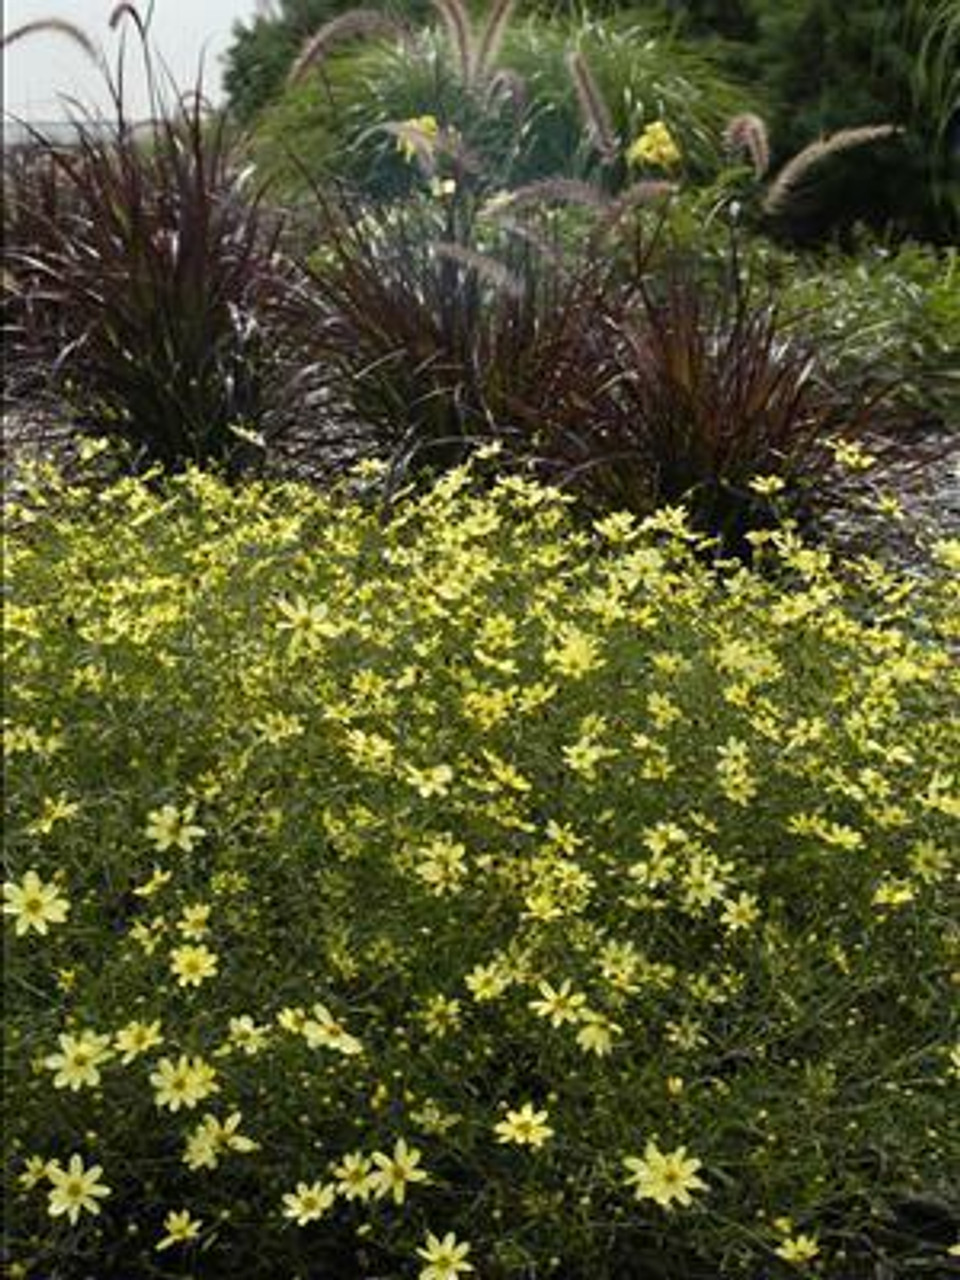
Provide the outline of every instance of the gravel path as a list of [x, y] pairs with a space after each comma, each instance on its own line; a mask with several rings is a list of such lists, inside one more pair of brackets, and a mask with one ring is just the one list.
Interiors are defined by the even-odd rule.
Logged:
[[[885, 466], [881, 475], [869, 472], [854, 481], [838, 475], [836, 491], [842, 500], [821, 514], [822, 528], [829, 541], [843, 552], [879, 555], [904, 568], [914, 567], [922, 555], [922, 548], [938, 537], [960, 537], [960, 430], [938, 430], [918, 436], [911, 448], [912, 459]], [[47, 407], [28, 409], [18, 404], [4, 409], [0, 465], [5, 493], [15, 492], [17, 466], [25, 459], [53, 458], [68, 463], [75, 455], [71, 434], [62, 417]], [[319, 473], [304, 460], [308, 451], [294, 448], [290, 469], [299, 478], [313, 478]], [[904, 512], [900, 519], [893, 518], [880, 506], [883, 494], [895, 494]]]

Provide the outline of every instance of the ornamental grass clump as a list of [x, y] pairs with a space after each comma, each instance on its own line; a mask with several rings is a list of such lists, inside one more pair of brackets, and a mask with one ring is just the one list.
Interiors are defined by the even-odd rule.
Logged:
[[183, 95], [159, 73], [147, 43], [147, 32], [133, 6], [120, 4], [113, 15], [117, 23], [135, 22], [142, 45], [153, 118], [138, 126], [129, 117], [123, 51], [116, 72], [102, 68], [110, 103], [109, 119], [71, 103], [72, 146], [61, 147], [37, 134], [26, 157], [13, 155], [4, 176], [3, 315], [10, 384], [30, 395], [49, 394], [80, 428], [127, 441], [140, 464], [228, 463], [236, 469], [260, 461], [267, 441], [291, 425], [286, 400], [292, 368], [268, 333], [267, 313], [285, 278], [277, 246], [279, 221], [243, 163], [225, 119], [210, 110], [200, 82]]
[[871, 560], [839, 565], [786, 530], [760, 539], [768, 573], [708, 565], [681, 511], [572, 524], [568, 497], [517, 478], [474, 480], [460, 468], [425, 493], [396, 503], [392, 519], [347, 496], [263, 483], [232, 490], [203, 473], [76, 490], [41, 472], [7, 512], [6, 600], [6, 1267], [24, 1276], [339, 1276], [706, 1280], [713, 1277], [944, 1278], [957, 1252], [956, 1097], [960, 1066], [953, 998], [960, 962], [956, 916], [958, 545], [935, 545], [927, 574], [900, 580]]

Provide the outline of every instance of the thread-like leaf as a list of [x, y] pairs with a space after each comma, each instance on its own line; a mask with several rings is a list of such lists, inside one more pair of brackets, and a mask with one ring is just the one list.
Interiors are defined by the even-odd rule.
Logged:
[[134, 4], [127, 2], [123, 2], [116, 5], [112, 11], [108, 20], [109, 30], [115, 30], [124, 17], [128, 17], [135, 23], [141, 36], [145, 36], [145, 28], [140, 13]]
[[830, 157], [842, 152], [901, 134], [903, 130], [901, 126], [890, 124], [844, 129], [827, 137], [816, 140], [798, 153], [781, 169], [766, 195], [762, 205], [767, 214], [780, 214], [789, 204], [796, 190], [814, 168]]
[[411, 41], [409, 28], [399, 20], [379, 11], [367, 8], [358, 8], [344, 13], [324, 24], [306, 40], [288, 75], [288, 84], [296, 84], [310, 69], [319, 65], [330, 50], [338, 44], [351, 39], [393, 37], [408, 45]]
[[476, 60], [476, 40], [469, 13], [461, 0], [433, 0], [434, 6], [440, 17], [445, 29], [449, 43], [460, 64], [461, 77], [465, 85], [472, 85]]
[[498, 58], [506, 31], [516, 5], [516, 0], [495, 0], [487, 18], [477, 51], [474, 71], [476, 80], [480, 81], [489, 75]]
[[768, 130], [762, 118], [753, 113], [747, 112], [732, 117], [724, 130], [723, 141], [728, 150], [733, 153], [747, 153], [757, 178], [763, 177], [769, 169], [770, 159], [770, 151]]
[[567, 57], [567, 64], [587, 130], [592, 142], [606, 160], [612, 160], [617, 154], [619, 147], [612, 120], [605, 99], [581, 51], [571, 51]]
[[37, 20], [25, 23], [0, 37], [0, 48], [6, 48], [20, 40], [29, 36], [46, 32], [56, 33], [66, 37], [83, 50], [88, 57], [95, 62], [99, 62], [97, 49], [91, 40], [82, 29], [73, 23], [62, 19], [51, 18]]

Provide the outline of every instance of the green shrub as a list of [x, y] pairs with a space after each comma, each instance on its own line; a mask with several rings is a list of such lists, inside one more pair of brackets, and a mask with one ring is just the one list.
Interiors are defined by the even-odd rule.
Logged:
[[801, 316], [806, 331], [841, 341], [847, 369], [869, 365], [883, 367], [898, 380], [898, 399], [928, 422], [955, 430], [960, 428], [960, 374], [956, 358], [960, 345], [960, 263], [955, 250], [939, 254], [922, 246], [905, 244], [895, 249], [865, 242], [854, 257], [832, 254], [819, 258], [798, 258], [782, 276], [784, 308]]
[[955, 908], [957, 732], [957, 543], [941, 543], [930, 576], [897, 582], [871, 561], [842, 570], [786, 532], [768, 541], [769, 574], [707, 570], [675, 510], [646, 523], [612, 515], [587, 532], [570, 526], [561, 497], [514, 479], [475, 489], [459, 471], [385, 521], [360, 502], [289, 487], [230, 489], [194, 471], [161, 486], [128, 481], [108, 490], [64, 490], [48, 479], [8, 512], [7, 659], [6, 1267], [10, 1275], [51, 1277], [457, 1277], [457, 1248], [482, 1276], [614, 1280], [792, 1276], [806, 1257], [823, 1280], [946, 1275], [960, 1209], [952, 1180], [959, 1057], [950, 991], [960, 964]]
[[[224, 85], [229, 113], [245, 125], [251, 123], [256, 114], [281, 94], [286, 77], [304, 41], [322, 24], [357, 6], [354, 0], [280, 0], [279, 6], [269, 4], [266, 12], [257, 12], [249, 22], [234, 22], [233, 41], [225, 56]], [[427, 0], [393, 0], [390, 4], [376, 6], [387, 11], [422, 16], [428, 8]]]
[[[618, 187], [634, 175], [621, 156], [646, 125], [664, 118], [680, 146], [687, 174], [697, 179], [716, 172], [721, 162], [721, 132], [727, 117], [752, 105], [751, 95], [721, 75], [708, 60], [658, 27], [625, 20], [554, 20], [533, 16], [509, 26], [496, 68], [514, 73], [525, 87], [518, 103], [507, 92], [494, 96], [465, 93], [454, 52], [440, 29], [424, 29], [415, 53], [389, 43], [330, 54], [319, 73], [292, 87], [258, 120], [255, 154], [262, 167], [294, 190], [304, 185], [299, 163], [311, 174], [328, 173], [384, 196], [408, 190], [416, 177], [397, 155], [396, 140], [381, 129], [386, 124], [433, 114], [443, 127], [456, 128], [486, 170], [510, 186], [545, 177], [602, 174], [606, 186]], [[589, 141], [566, 56], [572, 48], [581, 50], [608, 105], [621, 157], [606, 169]]]

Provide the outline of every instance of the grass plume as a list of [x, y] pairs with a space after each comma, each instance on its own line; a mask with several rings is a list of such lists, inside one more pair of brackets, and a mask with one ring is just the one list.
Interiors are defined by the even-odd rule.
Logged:
[[88, 35], [74, 23], [59, 18], [49, 18], [24, 23], [0, 37], [0, 48], [5, 49], [24, 38], [46, 32], [62, 35], [70, 40], [78, 47], [95, 63], [99, 64], [100, 59], [96, 47]]
[[478, 48], [474, 68], [475, 79], [480, 80], [489, 75], [498, 58], [506, 31], [516, 6], [516, 0], [495, 0], [488, 16]]
[[330, 50], [338, 44], [352, 39], [395, 38], [406, 44], [410, 44], [410, 30], [405, 24], [387, 14], [368, 8], [357, 8], [344, 13], [324, 24], [306, 40], [288, 75], [288, 83], [292, 85], [302, 80], [309, 70], [318, 66]]
[[840, 130], [826, 138], [818, 139], [800, 151], [781, 169], [764, 198], [763, 209], [769, 216], [782, 213], [813, 169], [829, 158], [842, 152], [896, 136], [903, 132], [901, 125], [884, 124]]
[[592, 141], [606, 161], [614, 159], [619, 149], [616, 134], [607, 104], [583, 53], [579, 51], [571, 51], [567, 58], [567, 64], [584, 121]]
[[476, 41], [469, 13], [461, 0], [434, 0], [434, 6], [440, 17], [446, 32], [448, 41], [459, 62], [461, 77], [465, 85], [472, 85], [476, 60]]
[[761, 178], [769, 171], [770, 161], [770, 150], [768, 130], [762, 118], [755, 113], [745, 112], [732, 117], [724, 130], [723, 139], [725, 146], [733, 154], [747, 154], [753, 167], [755, 177]]

